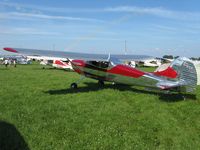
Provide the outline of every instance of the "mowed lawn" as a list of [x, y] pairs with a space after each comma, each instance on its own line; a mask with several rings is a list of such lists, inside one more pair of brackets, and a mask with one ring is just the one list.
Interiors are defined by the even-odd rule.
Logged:
[[59, 150], [64, 149], [131, 149], [187, 149], [196, 149], [200, 148], [200, 87], [198, 87], [196, 100], [190, 98], [183, 100], [178, 97], [159, 94], [155, 92], [151, 92], [138, 87], [118, 86], [107, 84], [103, 88], [96, 85], [97, 81], [90, 79], [84, 79], [79, 85], [79, 89], [73, 90], [69, 88], [70, 84], [80, 78], [78, 74], [61, 70], [51, 69], [42, 70], [40, 65], [22, 65], [15, 68], [10, 66], [7, 70], [4, 66], [0, 66], [0, 149], [32, 149], [36, 150], [43, 149], [55, 149]]

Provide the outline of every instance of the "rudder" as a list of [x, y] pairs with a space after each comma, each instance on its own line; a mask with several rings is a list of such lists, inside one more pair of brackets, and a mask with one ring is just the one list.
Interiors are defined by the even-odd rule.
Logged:
[[170, 66], [175, 70], [176, 70], [177, 74], [177, 79], [181, 82], [183, 82], [183, 86], [180, 87], [180, 92], [187, 93], [192, 93], [196, 91], [197, 81], [197, 74], [196, 69], [193, 63], [187, 58], [183, 57], [180, 57], [178, 58], [172, 62]]

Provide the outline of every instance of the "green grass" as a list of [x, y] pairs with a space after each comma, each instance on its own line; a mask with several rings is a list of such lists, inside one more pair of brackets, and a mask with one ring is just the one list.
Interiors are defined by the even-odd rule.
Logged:
[[50, 69], [42, 70], [40, 65], [23, 65], [16, 68], [12, 67], [6, 69], [0, 65], [0, 149], [8, 149], [12, 148], [25, 149], [75, 149], [166, 149], [198, 149], [200, 146], [200, 88], [198, 85], [197, 94], [197, 100], [189, 99], [185, 100], [177, 99], [172, 96], [160, 95], [155, 92], [149, 92], [138, 87], [114, 86], [110, 84], [106, 84], [104, 88], [99, 88], [95, 80], [89, 79], [85, 79], [79, 85], [79, 89], [74, 91], [69, 88], [70, 84], [79, 79], [79, 75], [73, 72], [68, 72], [60, 70]]

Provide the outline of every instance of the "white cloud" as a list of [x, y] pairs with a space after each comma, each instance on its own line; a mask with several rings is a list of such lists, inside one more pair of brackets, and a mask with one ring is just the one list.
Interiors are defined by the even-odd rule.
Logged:
[[0, 34], [4, 34], [15, 35], [42, 35], [46, 36], [51, 35], [61, 35], [61, 33], [56, 32], [52, 32], [42, 31], [32, 28], [13, 28], [15, 27], [9, 28], [5, 27], [0, 29]]
[[177, 27], [164, 25], [154, 24], [151, 26], [150, 30], [155, 32], [156, 33], [160, 32], [173, 33], [177, 35], [199, 35], [200, 33], [200, 28], [199, 26], [195, 26], [195, 24], [191, 24], [191, 23], [188, 25], [183, 24], [185, 25], [177, 25]]
[[153, 30], [160, 31], [173, 32], [179, 31], [179, 29], [171, 26], [161, 25], [157, 24], [153, 24], [151, 28]]
[[93, 9], [89, 8], [91, 9], [73, 8], [59, 7], [55, 7], [45, 6], [47, 5], [43, 6], [36, 5], [24, 4], [20, 3], [6, 2], [0, 2], [0, 4], [1, 6], [13, 8], [17, 10], [19, 7], [30, 11], [31, 10], [35, 10], [54, 12], [64, 12], [62, 13], [67, 12], [89, 12], [102, 11], [102, 9]]
[[28, 19], [26, 20], [36, 19], [40, 19], [57, 20], [64, 20], [75, 21], [79, 21], [96, 22], [103, 22], [105, 21], [91, 18], [73, 17], [69, 16], [64, 16], [48, 15], [44, 14], [28, 13], [12, 12], [8, 12], [10, 13], [0, 13], [0, 18], [5, 19], [21, 19], [25, 20]]
[[[200, 21], [200, 12], [177, 11], [172, 10], [163, 8], [164, 7], [147, 7], [127, 6], [121, 6], [102, 8], [74, 8], [58, 7], [42, 6], [26, 4], [19, 3], [5, 2], [0, 2], [0, 5], [6, 7], [15, 8], [16, 11], [29, 13], [36, 12], [56, 12], [69, 13], [67, 12], [76, 13], [86, 13], [90, 12], [90, 13], [94, 12], [99, 13], [130, 13], [142, 15], [150, 15], [164, 18], [180, 20], [199, 21]], [[102, 21], [102, 20], [87, 18], [83, 18], [83, 20], [96, 21]], [[47, 16], [39, 16], [41, 17], [48, 18]], [[81, 19], [79, 18], [75, 18], [79, 20]], [[54, 17], [52, 18], [56, 18], [58, 17]]]
[[161, 8], [146, 8], [142, 7], [130, 6], [121, 6], [117, 7], [109, 7], [104, 9], [104, 11], [113, 12], [130, 12], [137, 13], [141, 13], [146, 14], [144, 13], [149, 14], [156, 14], [161, 12], [164, 10]]
[[144, 7], [126, 6], [122, 6], [118, 7], [114, 7], [106, 8], [105, 11], [110, 12], [116, 12], [121, 13], [119, 12], [130, 13], [134, 13], [144, 15], [144, 14], [148, 15], [152, 15], [160, 17], [168, 18], [172, 19], [185, 20], [192, 20], [196, 21], [197, 19], [199, 22], [200, 18], [200, 13], [198, 12], [194, 12], [180, 11], [176, 11], [165, 9], [161, 7], [151, 7], [153, 8]]

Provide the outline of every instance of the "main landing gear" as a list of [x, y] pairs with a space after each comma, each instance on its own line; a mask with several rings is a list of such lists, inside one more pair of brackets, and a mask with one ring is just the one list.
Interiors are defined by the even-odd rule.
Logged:
[[[84, 78], [85, 77], [81, 77], [80, 80], [79, 80], [76, 82], [75, 82], [70, 85], [71, 89], [77, 89], [78, 87], [78, 82], [79, 84], [81, 80], [82, 81]], [[104, 86], [104, 81], [100, 80], [99, 79], [98, 84], [100, 87]]]
[[77, 83], [73, 83], [69, 86], [73, 89], [77, 89], [78, 86]]
[[73, 83], [70, 85], [71, 89], [77, 89], [78, 87], [78, 83], [79, 83], [86, 77], [82, 76], [78, 81]]

